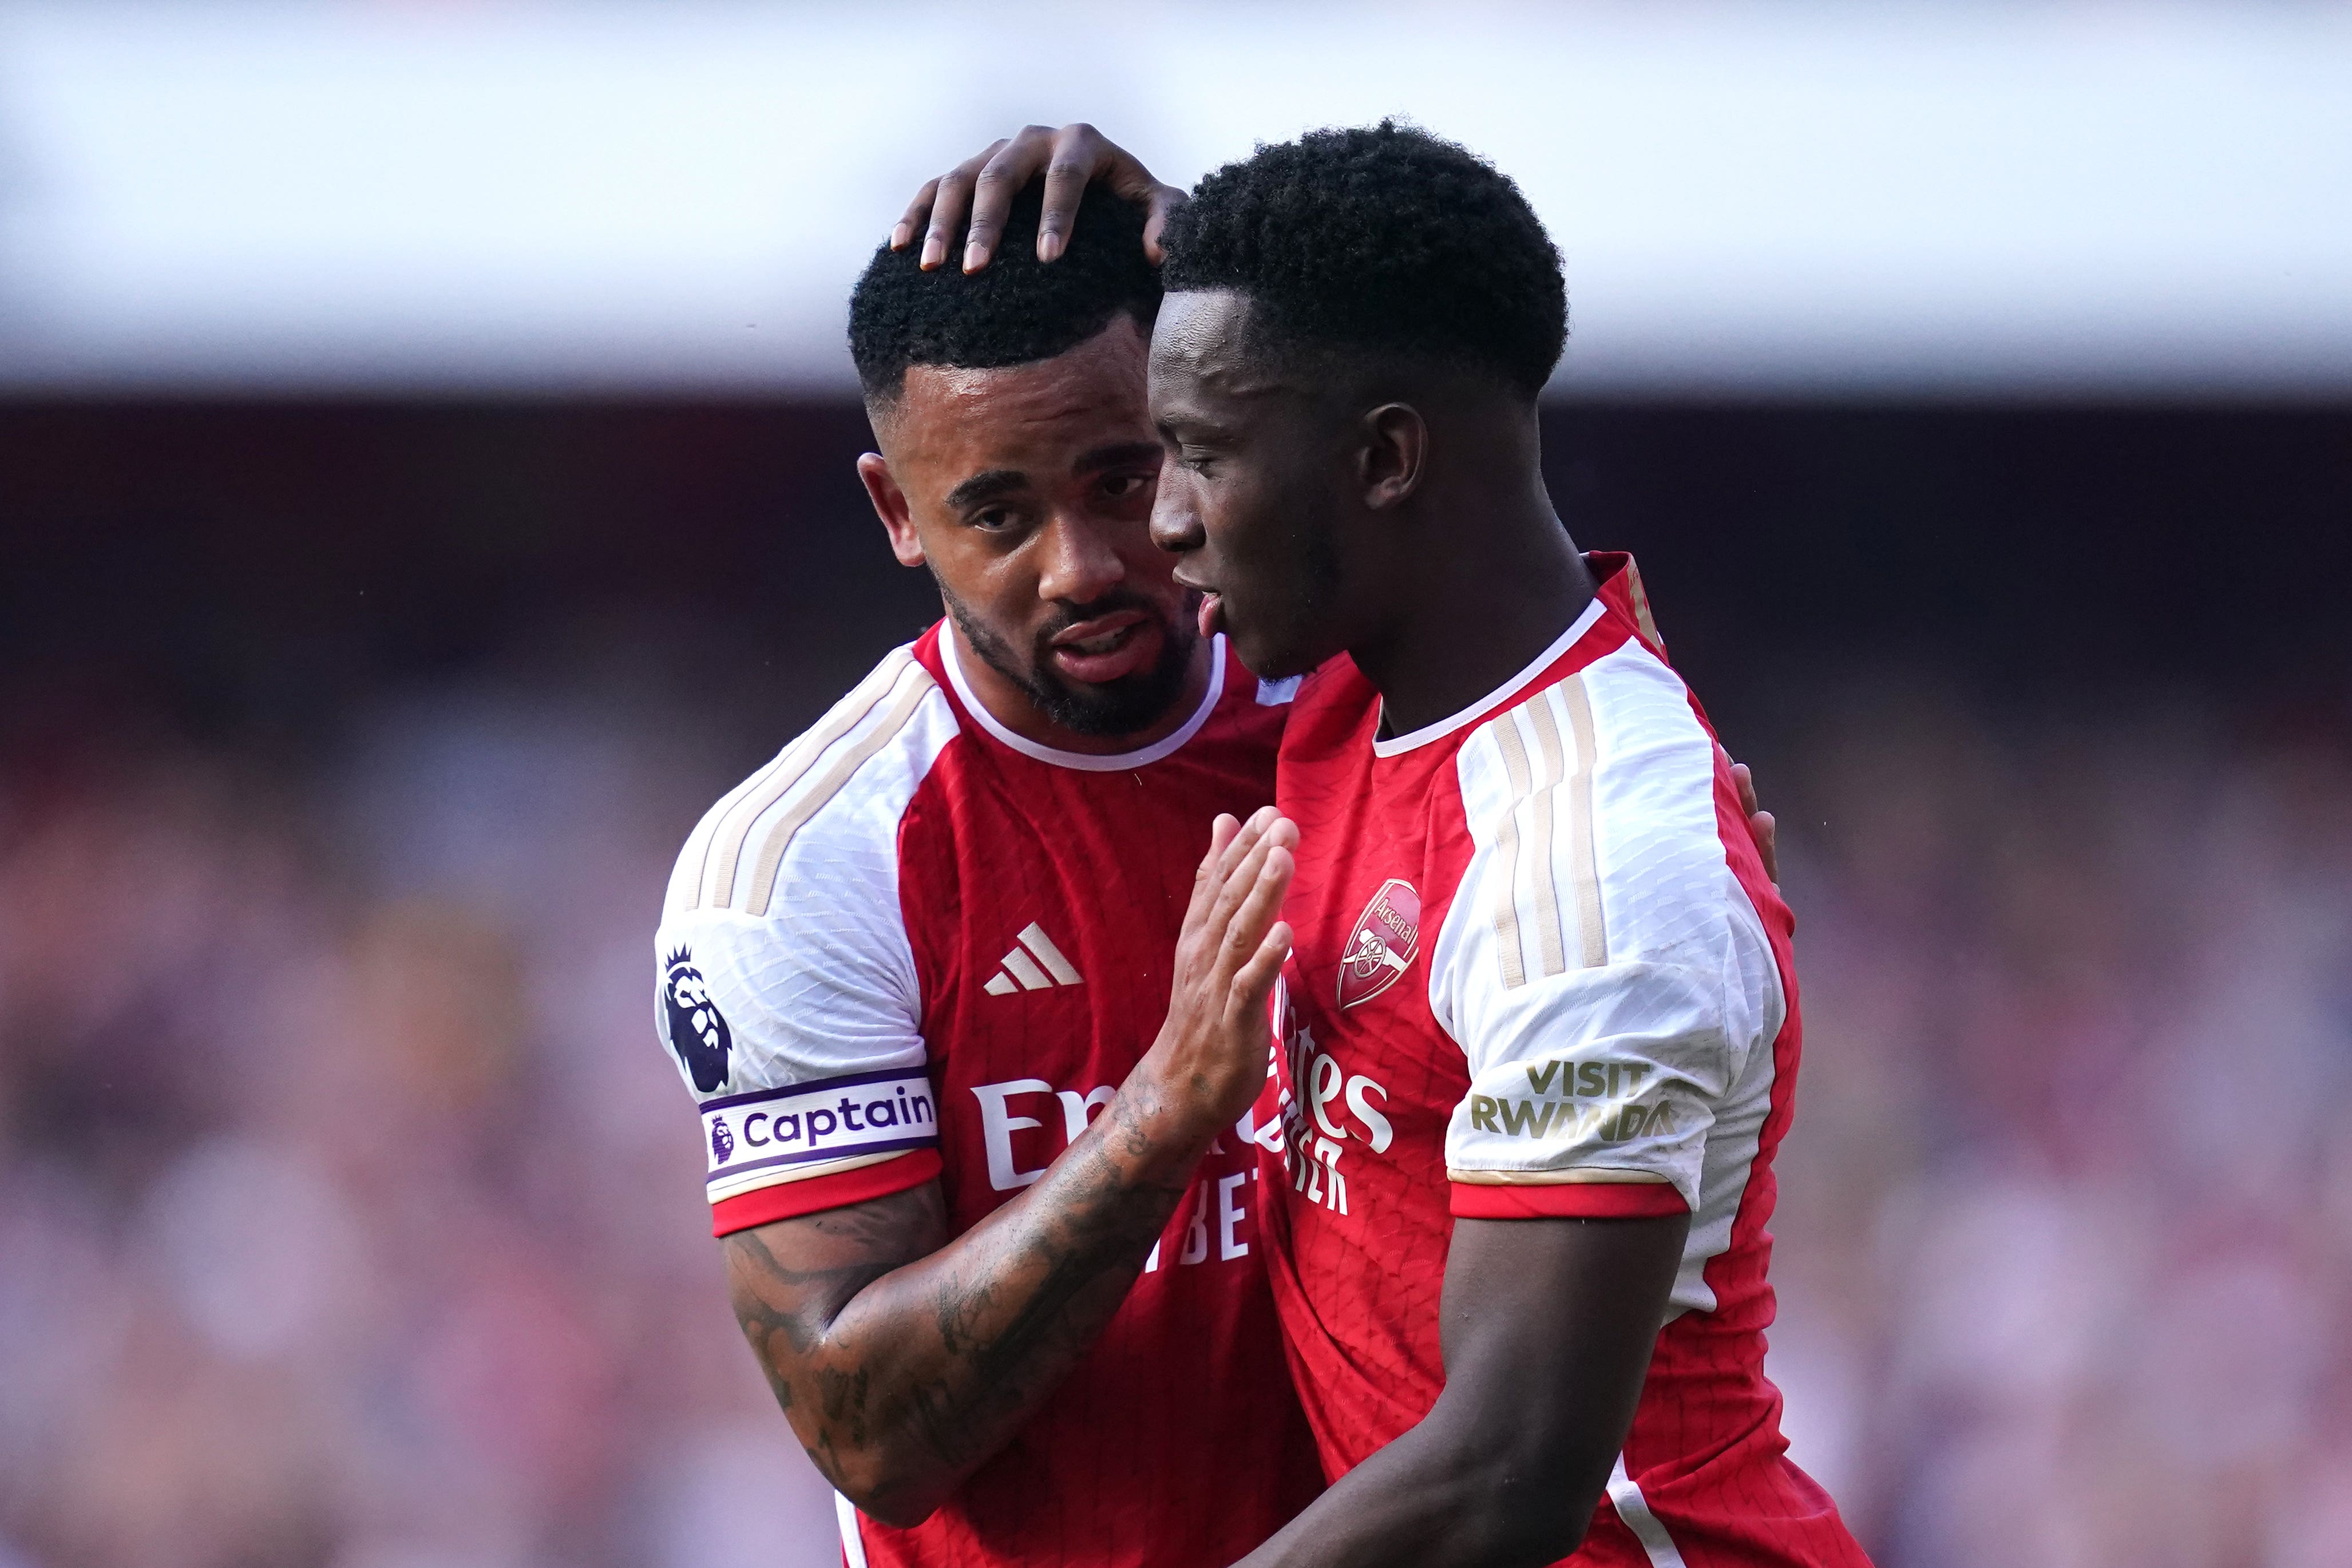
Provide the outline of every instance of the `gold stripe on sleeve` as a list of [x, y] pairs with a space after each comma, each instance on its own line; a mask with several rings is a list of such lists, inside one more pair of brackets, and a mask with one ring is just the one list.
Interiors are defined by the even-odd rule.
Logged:
[[1504, 986], [1507, 989], [1520, 988], [1526, 980], [1521, 952], [1516, 888], [1518, 838], [1517, 814], [1517, 805], [1529, 795], [1531, 784], [1528, 762], [1514, 713], [1505, 712], [1491, 727], [1506, 765], [1511, 789], [1510, 799], [1501, 813], [1496, 842], [1501, 874], [1494, 893], [1493, 916]]
[[936, 684], [919, 665], [909, 666], [910, 679], [901, 679], [880, 721], [858, 742], [842, 754], [789, 812], [768, 830], [759, 851], [754, 875], [741, 908], [753, 916], [766, 915], [783, 857], [792, 838], [823, 806], [831, 801], [853, 774], [896, 737]]
[[1533, 804], [1531, 870], [1535, 887], [1537, 921], [1543, 974], [1549, 976], [1563, 973], [1568, 966], [1563, 946], [1562, 926], [1551, 842], [1556, 804], [1556, 787], [1565, 774], [1560, 732], [1547, 690], [1522, 706], [1533, 721], [1544, 770]]
[[898, 684], [908, 668], [919, 668], [907, 649], [897, 649], [845, 699], [825, 721], [793, 744], [754, 788], [740, 796], [719, 827], [706, 862], [701, 887], [702, 901], [713, 908], [727, 908], [732, 900], [741, 849], [754, 823], [807, 773], [823, 753], [862, 723]]
[[708, 879], [710, 848], [720, 827], [738, 804], [775, 774], [778, 770], [793, 763], [801, 753], [797, 740], [748, 778], [730, 789], [697, 826], [680, 859], [691, 863], [693, 870], [677, 910], [691, 910], [700, 906]]
[[1577, 754], [1575, 770], [1570, 780], [1570, 864], [1575, 886], [1581, 966], [1595, 967], [1607, 964], [1608, 951], [1597, 862], [1593, 773], [1596, 757], [1596, 729], [1583, 675], [1580, 671], [1570, 675], [1559, 685], [1567, 702]]

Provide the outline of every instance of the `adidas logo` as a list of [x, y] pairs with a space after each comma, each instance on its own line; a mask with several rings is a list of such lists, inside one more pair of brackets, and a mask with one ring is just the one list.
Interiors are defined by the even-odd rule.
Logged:
[[1075, 986], [1082, 984], [1081, 976], [1038, 923], [1033, 922], [1019, 934], [1019, 943], [1001, 960], [1002, 967], [982, 987], [991, 995], [1009, 995], [1018, 990], [1037, 990], [1057, 985]]

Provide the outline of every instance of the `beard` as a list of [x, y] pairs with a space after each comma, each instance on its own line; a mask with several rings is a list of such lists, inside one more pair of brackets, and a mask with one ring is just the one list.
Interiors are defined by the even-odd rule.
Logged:
[[[968, 645], [990, 668], [1020, 689], [1051, 723], [1072, 732], [1092, 738], [1113, 739], [1146, 731], [1165, 717], [1182, 693], [1192, 656], [1199, 641], [1196, 618], [1190, 615], [1166, 620], [1140, 595], [1121, 591], [1082, 607], [1058, 605], [1054, 618], [1037, 633], [1025, 660], [1009, 641], [986, 626], [942, 583], [939, 584], [942, 600]], [[1071, 683], [1052, 668], [1050, 640], [1080, 622], [1128, 608], [1141, 611], [1160, 627], [1161, 654], [1150, 668], [1106, 684]], [[1199, 595], [1188, 595], [1188, 609]]]

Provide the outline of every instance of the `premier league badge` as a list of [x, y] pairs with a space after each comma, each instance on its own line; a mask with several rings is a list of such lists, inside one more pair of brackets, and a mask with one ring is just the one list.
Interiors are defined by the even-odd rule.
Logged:
[[688, 1068], [697, 1090], [709, 1094], [723, 1086], [729, 1076], [731, 1034], [688, 948], [682, 947], [667, 956], [663, 993], [664, 1018], [669, 1045]]
[[1337, 1001], [1342, 1011], [1378, 996], [1403, 975], [1417, 953], [1421, 905], [1417, 891], [1403, 879], [1391, 879], [1377, 891], [1354, 926], [1339, 973]]

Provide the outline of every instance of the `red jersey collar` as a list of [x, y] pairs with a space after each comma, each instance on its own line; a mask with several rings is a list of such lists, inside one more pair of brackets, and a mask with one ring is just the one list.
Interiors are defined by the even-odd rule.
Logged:
[[1165, 758], [1179, 750], [1202, 729], [1223, 695], [1227, 671], [1226, 639], [1221, 632], [1214, 637], [1209, 679], [1202, 700], [1191, 717], [1176, 731], [1148, 746], [1129, 752], [1108, 755], [1073, 752], [1048, 747], [1013, 732], [991, 713], [970, 686], [959, 658], [957, 638], [950, 621], [940, 621], [938, 641], [940, 660], [960, 705], [992, 738], [1024, 755], [1051, 765], [1094, 773], [1134, 770]]
[[1534, 660], [1500, 687], [1454, 714], [1403, 735], [1383, 740], [1375, 735], [1372, 745], [1376, 757], [1388, 758], [1409, 752], [1481, 721], [1518, 695], [1558, 662], [1605, 616], [1613, 615], [1663, 658], [1663, 645], [1657, 638], [1636, 567], [1629, 554], [1616, 552], [1591, 552], [1583, 556], [1597, 583], [1593, 598], [1570, 626]]

